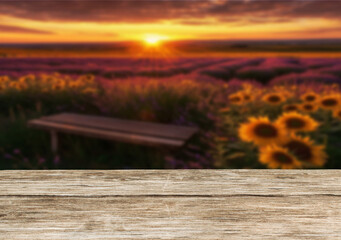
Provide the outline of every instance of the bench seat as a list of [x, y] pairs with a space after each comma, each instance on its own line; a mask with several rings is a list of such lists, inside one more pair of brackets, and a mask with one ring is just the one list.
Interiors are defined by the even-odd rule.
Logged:
[[52, 137], [52, 147], [55, 152], [57, 149], [57, 132], [61, 132], [97, 138], [144, 145], [161, 146], [178, 147], [182, 146], [190, 137], [198, 131], [199, 128], [156, 123], [136, 121], [112, 118], [96, 116], [68, 113], [62, 113], [28, 121], [28, 126], [51, 131]]

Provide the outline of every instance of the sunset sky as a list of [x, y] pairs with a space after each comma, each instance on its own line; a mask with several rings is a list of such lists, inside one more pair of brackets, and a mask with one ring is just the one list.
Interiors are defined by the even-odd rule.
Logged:
[[222, 39], [226, 40], [247, 39], [308, 39], [341, 38], [341, 0], [328, 1], [324, 0], [268, 0], [209, 0], [205, 1], [191, 0], [91, 0], [21, 0], [0, 0], [0, 43], [69, 42], [103, 42], [141, 40], [150, 35], [156, 35], [168, 40], [189, 40]]

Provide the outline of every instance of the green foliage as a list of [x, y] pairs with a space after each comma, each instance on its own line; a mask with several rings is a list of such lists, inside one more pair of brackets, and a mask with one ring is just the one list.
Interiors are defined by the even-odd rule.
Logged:
[[[117, 82], [106, 88], [92, 81], [86, 81], [82, 75], [79, 80], [71, 80], [66, 77], [58, 75], [50, 77], [44, 84], [42, 78], [33, 76], [11, 81], [19, 82], [21, 85], [13, 85], [10, 81], [4, 80], [4, 87], [0, 94], [0, 114], [1, 118], [0, 133], [0, 169], [51, 169], [55, 168], [76, 169], [85, 169], [89, 168], [100, 169], [149, 168], [176, 168], [191, 167], [187, 164], [196, 162], [200, 168], [211, 167], [213, 161], [207, 153], [212, 147], [209, 143], [211, 138], [207, 133], [214, 130], [217, 121], [214, 117], [215, 109], [212, 104], [216, 93], [221, 94], [222, 90], [212, 84], [198, 84], [193, 81], [185, 81], [181, 83], [164, 83], [149, 81], [141, 83], [135, 82]], [[65, 111], [147, 121], [198, 126], [202, 131], [191, 139], [188, 146], [178, 150], [140, 146], [83, 137], [66, 134], [59, 134], [59, 155], [55, 157], [51, 151], [49, 132], [27, 128], [28, 120], [56, 113]], [[176, 158], [177, 164], [167, 165], [165, 157]]]

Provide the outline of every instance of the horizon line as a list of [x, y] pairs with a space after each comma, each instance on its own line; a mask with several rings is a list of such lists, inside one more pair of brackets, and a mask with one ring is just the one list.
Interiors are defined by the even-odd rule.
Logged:
[[[340, 41], [341, 43], [341, 38], [299, 38], [297, 39], [201, 39], [203, 40], [195, 39], [171, 40], [164, 40], [163, 42], [167, 43], [188, 42], [260, 42], [264, 41], [269, 42], [282, 42], [303, 41]], [[131, 43], [139, 43], [142, 41], [136, 40], [123, 40], [121, 41], [110, 41], [88, 42], [25, 42], [0, 42], [0, 45], [30, 45], [41, 44], [45, 45], [62, 44], [98, 44]]]

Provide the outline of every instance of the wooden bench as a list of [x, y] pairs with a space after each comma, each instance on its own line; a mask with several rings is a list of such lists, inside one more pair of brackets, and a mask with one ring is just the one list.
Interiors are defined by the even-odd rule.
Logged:
[[51, 132], [51, 144], [53, 152], [57, 152], [58, 142], [57, 133], [60, 132], [75, 134], [98, 138], [125, 142], [130, 143], [146, 145], [177, 147], [183, 146], [189, 138], [199, 130], [195, 127], [190, 127], [164, 124], [127, 120], [103, 117], [68, 113], [62, 113], [54, 115], [32, 120], [28, 122], [28, 126], [31, 127], [47, 130]]
[[102, 240], [125, 239], [156, 239], [175, 240], [179, 239], [198, 240], [228, 239], [237, 240], [245, 239], [262, 240], [290, 240], [294, 239], [319, 240], [341, 240], [341, 170], [120, 170], [94, 171], [54, 170], [52, 171], [0, 171], [0, 240], [58, 240], [62, 239], [75, 240], [98, 239]]

